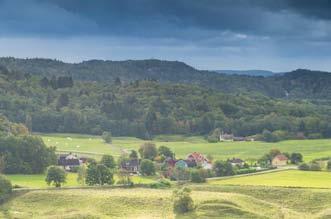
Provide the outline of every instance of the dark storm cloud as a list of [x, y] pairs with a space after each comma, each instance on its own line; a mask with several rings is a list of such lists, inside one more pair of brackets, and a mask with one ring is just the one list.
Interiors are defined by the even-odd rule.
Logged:
[[[69, 43], [65, 49], [77, 51], [69, 54], [78, 54], [75, 60], [79, 59], [83, 52], [79, 49], [87, 48], [84, 52], [96, 48], [95, 53], [107, 58], [144, 57], [167, 58], [184, 60], [198, 60], [202, 59], [215, 60], [210, 65], [217, 65], [217, 57], [226, 57], [228, 63], [235, 63], [238, 59], [244, 65], [254, 62], [259, 64], [256, 60], [267, 60], [271, 63], [276, 58], [299, 58], [321, 60], [331, 58], [331, 1], [327, 0], [0, 0], [0, 40], [7, 38], [11, 42], [15, 38], [24, 39], [19, 43], [28, 42], [27, 38], [42, 39], [31, 43], [35, 48], [38, 42], [43, 42], [43, 47], [38, 48], [39, 54], [50, 54], [46, 48], [57, 48], [57, 42]], [[121, 56], [109, 55], [109, 51], [116, 51]]]
[[329, 19], [330, 15], [330, 1], [288, 0], [273, 1], [253, 0], [150, 0], [42, 0], [0, 0], [0, 33], [5, 34], [10, 33], [14, 34], [59, 35], [67, 36], [84, 34], [120, 36], [126, 35], [131, 36], [154, 37], [169, 37], [193, 39], [204, 38], [225, 31], [252, 35], [277, 36], [295, 35], [310, 29], [312, 25], [306, 17], [313, 17], [317, 19]]

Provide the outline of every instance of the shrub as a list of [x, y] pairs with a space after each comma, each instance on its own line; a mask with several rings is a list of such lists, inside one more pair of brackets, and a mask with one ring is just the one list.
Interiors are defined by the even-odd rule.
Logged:
[[111, 132], [103, 132], [102, 136], [103, 140], [107, 143], [111, 143], [112, 141], [112, 136]]
[[173, 202], [173, 209], [175, 213], [180, 214], [186, 213], [194, 210], [194, 203], [190, 195], [190, 189], [186, 188], [182, 188], [184, 189], [176, 190], [173, 193], [174, 204]]
[[235, 174], [232, 166], [230, 162], [217, 160], [218, 161], [215, 161], [213, 165], [213, 169], [215, 173], [216, 176], [227, 176]]
[[299, 169], [305, 171], [306, 171], [310, 170], [310, 166], [308, 164], [304, 163], [303, 163], [299, 165]]
[[0, 203], [4, 201], [7, 197], [8, 198], [12, 191], [12, 187], [11, 183], [9, 179], [3, 175], [0, 175]]
[[190, 181], [196, 183], [202, 183], [206, 181], [205, 176], [206, 178], [206, 174], [204, 170], [202, 169], [196, 170], [198, 169], [193, 169], [190, 173]]
[[331, 171], [331, 158], [329, 161], [328, 159], [327, 166], [327, 170], [330, 171]]
[[156, 189], [163, 188], [167, 188], [171, 187], [171, 183], [167, 180], [163, 179], [159, 180], [158, 182], [150, 184], [150, 187]]
[[321, 168], [320, 164], [316, 163], [311, 163], [310, 168], [311, 171], [320, 171], [321, 169]]
[[149, 176], [151, 175], [155, 175], [155, 168], [154, 163], [150, 160], [145, 159], [141, 161], [140, 167], [140, 171], [142, 174], [143, 175]]
[[235, 173], [239, 175], [241, 174], [245, 174], [257, 172], [257, 170], [252, 168], [246, 168], [244, 169], [240, 169], [236, 170], [236, 172]]
[[66, 174], [63, 168], [55, 166], [51, 166], [47, 169], [47, 173], [45, 181], [46, 181], [48, 185], [49, 185], [53, 184], [55, 187], [59, 187], [66, 182]]

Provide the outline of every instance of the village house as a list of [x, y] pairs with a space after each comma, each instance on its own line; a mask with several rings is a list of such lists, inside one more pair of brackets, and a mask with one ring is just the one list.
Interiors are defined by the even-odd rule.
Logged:
[[233, 158], [228, 161], [230, 162], [232, 166], [236, 166], [243, 167], [245, 163], [242, 159], [238, 158]]
[[63, 166], [64, 169], [68, 171], [72, 171], [75, 168], [80, 166], [82, 162], [77, 156], [70, 153], [71, 154], [64, 155], [60, 155], [58, 159], [58, 164], [59, 166]]
[[186, 159], [187, 163], [194, 163], [199, 166], [200, 166], [204, 169], [212, 169], [212, 165], [210, 161], [202, 154], [197, 152], [192, 152], [194, 153], [189, 154]]
[[221, 133], [219, 139], [219, 141], [223, 142], [224, 141], [233, 141], [234, 139], [234, 135], [233, 134]]
[[273, 158], [271, 163], [273, 167], [279, 167], [287, 165], [288, 159], [285, 155], [281, 154], [278, 155]]
[[139, 160], [137, 159], [132, 159], [130, 160], [121, 162], [121, 169], [133, 174], [138, 174], [139, 170]]

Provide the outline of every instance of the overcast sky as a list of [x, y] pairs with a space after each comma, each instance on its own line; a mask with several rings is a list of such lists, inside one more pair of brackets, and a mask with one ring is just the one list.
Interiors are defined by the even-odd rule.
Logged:
[[89, 59], [104, 59], [117, 60], [154, 58], [168, 60], [180, 60], [200, 69], [263, 69], [277, 71], [286, 71], [298, 68], [305, 68], [331, 71], [331, 1], [327, 0], [0, 0], [0, 56], [56, 58], [68, 62], [77, 62]]

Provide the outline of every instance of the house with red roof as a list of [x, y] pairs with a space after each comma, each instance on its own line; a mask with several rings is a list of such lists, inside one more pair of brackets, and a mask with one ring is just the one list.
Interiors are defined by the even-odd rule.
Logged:
[[273, 158], [271, 163], [273, 167], [278, 167], [287, 165], [288, 159], [285, 155], [281, 154], [278, 155]]
[[186, 161], [189, 163], [195, 163], [195, 164], [200, 166], [205, 169], [212, 169], [212, 165], [210, 161], [202, 154], [197, 152], [192, 152], [194, 153], [189, 154], [187, 157]]

